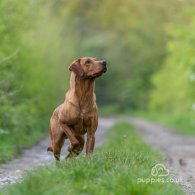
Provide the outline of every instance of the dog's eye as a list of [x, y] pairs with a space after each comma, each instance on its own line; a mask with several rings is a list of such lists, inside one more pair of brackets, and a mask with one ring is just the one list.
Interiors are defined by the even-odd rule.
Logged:
[[91, 63], [91, 60], [88, 60], [84, 63], [87, 64]]

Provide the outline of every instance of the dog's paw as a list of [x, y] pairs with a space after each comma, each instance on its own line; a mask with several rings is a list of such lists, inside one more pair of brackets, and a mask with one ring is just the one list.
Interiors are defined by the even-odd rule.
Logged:
[[48, 151], [53, 152], [53, 148], [50, 146], [47, 148], [47, 152], [50, 152]]

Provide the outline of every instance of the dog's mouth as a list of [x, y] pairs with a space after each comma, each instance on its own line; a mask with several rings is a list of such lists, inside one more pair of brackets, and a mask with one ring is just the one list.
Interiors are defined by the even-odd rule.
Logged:
[[99, 72], [94, 74], [93, 77], [96, 78], [100, 76], [107, 71], [107, 70], [106, 66], [102, 71]]
[[95, 78], [100, 77], [103, 73], [104, 72], [100, 72], [95, 74], [91, 77]]
[[87, 79], [91, 79], [99, 77], [108, 70], [107, 69], [106, 67], [104, 68], [99, 72], [93, 74], [93, 75], [85, 77]]
[[102, 72], [105, 73], [107, 70], [107, 68], [105, 67]]

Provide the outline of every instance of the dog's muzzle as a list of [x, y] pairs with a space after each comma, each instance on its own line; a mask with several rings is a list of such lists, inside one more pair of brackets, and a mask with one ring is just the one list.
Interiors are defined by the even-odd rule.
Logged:
[[103, 72], [104, 74], [107, 70], [107, 63], [104, 59], [102, 62], [103, 68]]

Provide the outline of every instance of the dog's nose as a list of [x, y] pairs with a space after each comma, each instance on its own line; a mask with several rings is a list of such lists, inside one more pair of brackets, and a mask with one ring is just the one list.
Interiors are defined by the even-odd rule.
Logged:
[[102, 63], [106, 68], [107, 63], [104, 59], [102, 62]]

